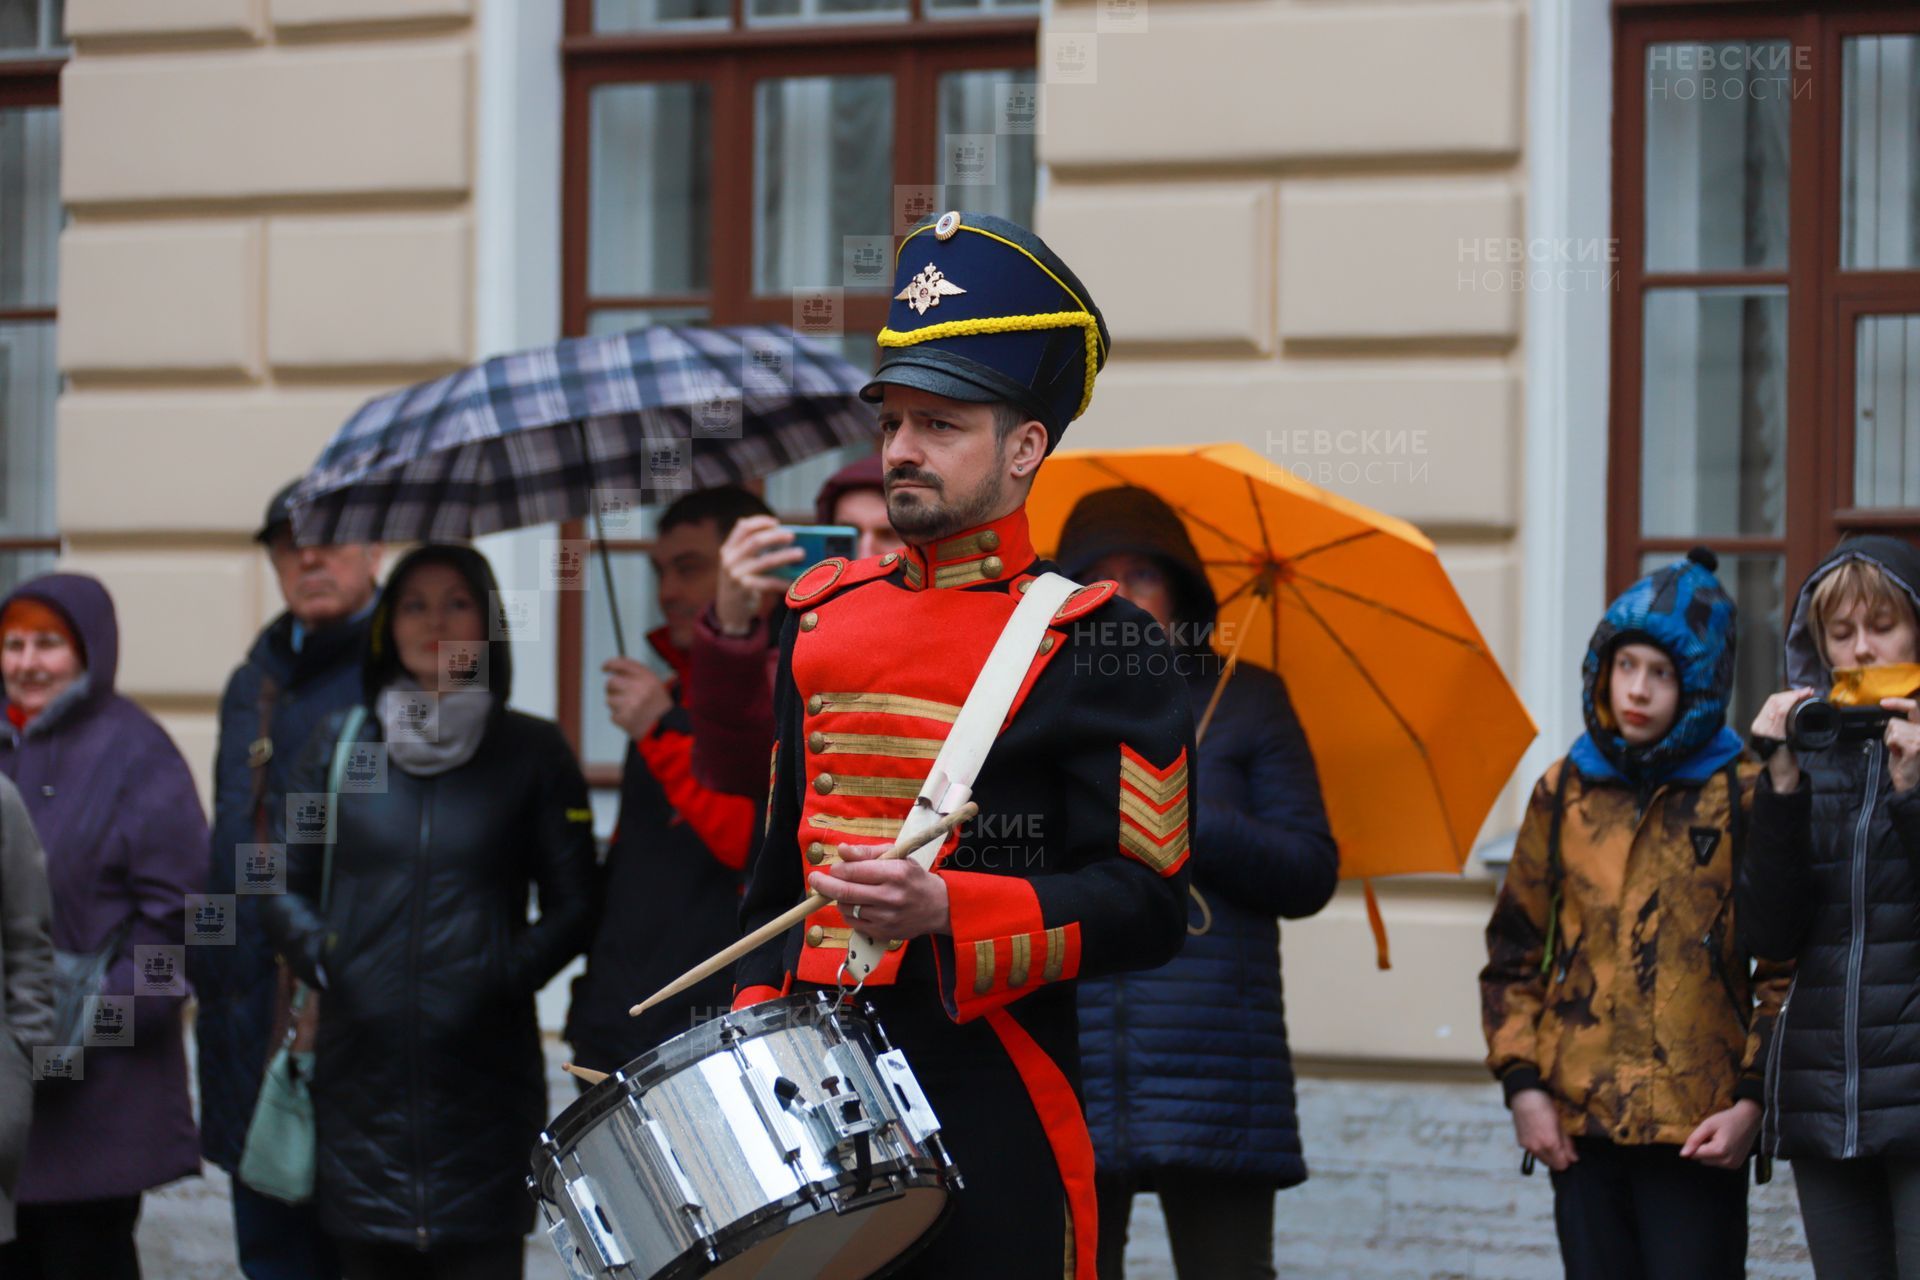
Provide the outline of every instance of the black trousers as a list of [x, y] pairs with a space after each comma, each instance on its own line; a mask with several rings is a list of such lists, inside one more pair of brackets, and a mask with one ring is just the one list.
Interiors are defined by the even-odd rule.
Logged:
[[141, 1270], [134, 1236], [142, 1199], [138, 1196], [55, 1204], [24, 1204], [17, 1207], [16, 1239], [0, 1248], [0, 1280], [140, 1280]]
[[523, 1280], [525, 1242], [522, 1237], [509, 1237], [494, 1241], [441, 1245], [425, 1252], [406, 1246], [335, 1239], [345, 1280]]
[[[1204, 1174], [1159, 1172], [1152, 1179], [1163, 1209], [1176, 1274], [1182, 1280], [1276, 1280], [1273, 1258], [1275, 1187], [1269, 1182]], [[1098, 1280], [1124, 1280], [1124, 1257], [1133, 1198], [1142, 1188], [1139, 1177], [1102, 1173], [1097, 1176], [1099, 1224]]]
[[1748, 1176], [1746, 1167], [1723, 1171], [1681, 1158], [1673, 1145], [1623, 1146], [1597, 1139], [1577, 1138], [1574, 1144], [1580, 1159], [1565, 1172], [1552, 1174], [1556, 1224], [1567, 1280], [1740, 1280], [1746, 1272]]
[[1920, 1160], [1882, 1156], [1844, 1160], [1798, 1157], [1791, 1162], [1815, 1274], [1822, 1280], [1920, 1280]]

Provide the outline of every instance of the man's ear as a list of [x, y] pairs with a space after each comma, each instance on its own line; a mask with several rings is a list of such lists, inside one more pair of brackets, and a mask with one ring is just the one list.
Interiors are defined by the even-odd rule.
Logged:
[[1045, 427], [1036, 420], [1029, 419], [1016, 429], [1009, 438], [1010, 446], [1008, 464], [1013, 475], [1017, 478], [1030, 480], [1047, 453], [1048, 435]]

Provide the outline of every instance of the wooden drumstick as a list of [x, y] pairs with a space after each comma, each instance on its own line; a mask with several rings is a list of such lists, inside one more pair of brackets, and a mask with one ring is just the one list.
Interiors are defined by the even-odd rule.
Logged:
[[[664, 1000], [691, 987], [780, 935], [832, 900], [817, 892], [812, 892], [801, 903], [697, 965], [631, 1009], [630, 1016], [636, 1016]], [[978, 812], [978, 805], [969, 801], [917, 836], [901, 840], [880, 854], [880, 860], [904, 857], [926, 844], [942, 839], [955, 828], [972, 819]]]
[[590, 1084], [597, 1084], [608, 1078], [609, 1073], [578, 1066], [572, 1063], [562, 1063], [562, 1070]]

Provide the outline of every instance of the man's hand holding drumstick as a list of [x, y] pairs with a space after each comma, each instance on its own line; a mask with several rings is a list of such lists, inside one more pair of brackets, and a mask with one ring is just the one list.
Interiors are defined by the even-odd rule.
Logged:
[[[847, 914], [864, 934], [889, 939], [933, 932], [951, 933], [948, 893], [944, 881], [905, 856], [922, 846], [937, 843], [978, 814], [978, 805], [969, 801], [913, 837], [904, 837], [890, 845], [838, 846], [844, 861], [837, 874], [817, 873], [805, 900], [692, 969], [628, 1011], [635, 1016], [718, 971], [759, 946], [773, 941], [830, 900], [844, 901]], [[855, 911], [864, 912], [868, 905], [875, 911], [872, 919], [862, 919]]]
[[841, 861], [831, 870], [811, 874], [808, 888], [834, 901], [851, 922], [868, 935], [882, 942], [952, 932], [948, 893], [944, 880], [911, 858], [882, 859], [891, 844], [841, 844], [836, 847]]

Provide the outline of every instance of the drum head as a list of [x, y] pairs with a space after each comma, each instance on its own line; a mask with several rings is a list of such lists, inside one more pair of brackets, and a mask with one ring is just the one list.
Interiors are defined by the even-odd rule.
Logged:
[[913, 1187], [897, 1198], [841, 1214], [829, 1211], [812, 1214], [705, 1274], [713, 1280], [865, 1280], [879, 1272], [908, 1250], [939, 1218], [949, 1197], [945, 1189], [937, 1186]]

